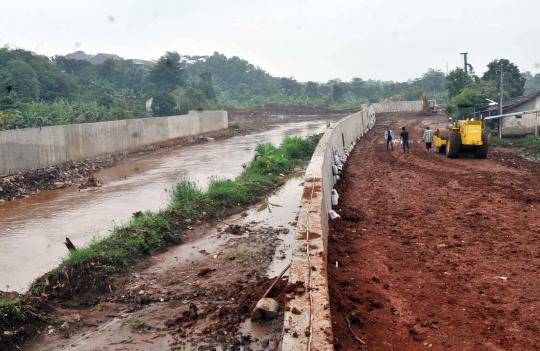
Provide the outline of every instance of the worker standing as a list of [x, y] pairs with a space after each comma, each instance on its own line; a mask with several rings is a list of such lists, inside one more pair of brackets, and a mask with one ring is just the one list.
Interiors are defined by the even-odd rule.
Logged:
[[405, 127], [402, 127], [402, 130], [400, 134], [402, 144], [404, 153], [409, 153], [409, 134]]
[[392, 151], [394, 150], [393, 145], [394, 135], [392, 131], [388, 126], [386, 130], [385, 129], [384, 137], [386, 141], [386, 145], [387, 151], [389, 148], [389, 144], [390, 146]]
[[429, 126], [427, 126], [424, 132], [423, 138], [426, 146], [426, 150], [430, 151], [432, 147], [433, 139], [433, 131], [431, 130]]

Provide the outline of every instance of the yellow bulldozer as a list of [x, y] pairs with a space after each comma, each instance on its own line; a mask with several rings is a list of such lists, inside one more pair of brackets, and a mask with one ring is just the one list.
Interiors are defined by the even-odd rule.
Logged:
[[485, 133], [484, 128], [483, 121], [466, 119], [468, 120], [459, 120], [451, 125], [446, 130], [442, 130], [437, 129], [434, 134], [434, 147], [438, 149], [439, 153], [446, 153], [446, 156], [450, 158], [458, 158], [462, 152], [472, 152], [475, 158], [483, 159], [487, 157], [488, 153], [489, 136]]

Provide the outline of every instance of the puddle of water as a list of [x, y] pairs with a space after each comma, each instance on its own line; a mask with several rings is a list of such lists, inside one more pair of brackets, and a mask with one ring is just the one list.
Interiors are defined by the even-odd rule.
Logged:
[[[288, 229], [288, 232], [280, 235], [281, 242], [277, 247], [271, 262], [266, 272], [267, 277], [276, 277], [290, 261], [292, 254], [295, 237], [295, 228], [294, 224], [299, 209], [299, 205], [303, 190], [303, 174], [300, 173], [290, 177], [284, 185], [262, 202], [263, 206], [259, 205], [253, 207], [248, 210], [245, 217], [237, 216], [228, 222], [232, 224], [245, 224], [257, 221], [257, 226], [267, 226], [278, 228]], [[271, 345], [274, 338], [280, 335], [283, 322], [279, 319], [262, 323], [253, 323], [248, 319], [239, 325], [238, 335], [251, 336], [250, 349], [261, 349], [261, 340], [267, 340]], [[226, 240], [230, 237], [218, 238], [216, 232], [206, 237], [177, 247], [164, 254], [170, 258], [164, 260], [171, 262], [170, 254], [190, 262], [202, 257], [200, 250], [204, 250], [209, 253], [213, 252]], [[203, 344], [193, 345], [184, 338], [183, 350], [198, 350]], [[213, 345], [216, 350], [222, 350], [221, 346]]]
[[252, 340], [249, 346], [250, 346], [252, 350], [261, 350], [266, 348], [261, 346], [263, 340], [268, 340], [268, 342], [271, 346], [274, 338], [277, 337], [281, 340], [281, 333], [283, 326], [283, 322], [281, 319], [277, 319], [270, 321], [252, 323], [250, 319], [248, 319], [240, 324], [238, 331], [239, 335], [250, 335]]
[[[287, 233], [280, 236], [281, 242], [277, 247], [271, 262], [266, 272], [267, 277], [277, 277], [286, 266], [291, 261], [295, 238], [296, 238], [295, 225], [296, 219], [303, 190], [303, 174], [298, 174], [289, 179], [279, 190], [268, 198], [265, 206], [251, 209], [243, 220], [245, 222], [256, 221], [261, 223], [261, 225], [268, 225], [275, 228], [282, 227], [288, 229]], [[238, 331], [239, 335], [247, 335], [251, 336], [252, 341], [250, 346], [255, 350], [261, 344], [261, 340], [268, 340], [269, 344], [272, 344], [274, 337], [280, 335], [283, 324], [281, 320], [277, 319], [272, 321], [252, 323], [249, 318], [240, 325]]]
[[192, 241], [188, 241], [176, 246], [170, 248], [165, 252], [156, 257], [159, 261], [143, 272], [145, 274], [157, 274], [161, 272], [165, 272], [176, 267], [182, 263], [204, 261], [207, 257], [207, 253], [212, 253], [228, 239], [226, 238], [217, 238], [217, 231], [215, 227], [203, 232], [203, 237]]
[[268, 226], [287, 229], [288, 233], [280, 235], [281, 243], [277, 246], [271, 263], [265, 274], [269, 277], [273, 277], [278, 275], [290, 261], [292, 256], [292, 250], [295, 239], [295, 221], [299, 208], [301, 198], [303, 191], [303, 174], [297, 174], [292, 177], [276, 192], [263, 202], [263, 206], [251, 209], [247, 212], [247, 216], [243, 220], [244, 223], [255, 221]]
[[[322, 132], [326, 128], [327, 120], [281, 124], [265, 132], [219, 140], [197, 145], [167, 149], [159, 152], [131, 157], [120, 162], [118, 166], [99, 172], [97, 176], [106, 180], [103, 187], [80, 192], [73, 188], [47, 192], [28, 198], [0, 204], [0, 280], [0, 289], [24, 291], [34, 278], [56, 266], [67, 252], [63, 242], [67, 236], [79, 247], [89, 243], [93, 236], [104, 236], [115, 225], [128, 221], [134, 212], [141, 210], [156, 210], [168, 203], [171, 188], [181, 179], [189, 179], [198, 183], [202, 188], [206, 187], [210, 176], [233, 177], [241, 173], [243, 164], [251, 161], [256, 143], [266, 142], [279, 143], [285, 135], [308, 135]], [[272, 211], [276, 213], [285, 209], [272, 206]], [[270, 199], [271, 204], [278, 201]], [[255, 214], [250, 215], [257, 221]]]

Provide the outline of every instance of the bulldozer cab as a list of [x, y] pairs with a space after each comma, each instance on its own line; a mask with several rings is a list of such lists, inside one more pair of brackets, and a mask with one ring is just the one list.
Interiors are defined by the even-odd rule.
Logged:
[[461, 152], [472, 152], [476, 158], [486, 158], [488, 153], [489, 141], [489, 137], [484, 130], [483, 120], [461, 119], [451, 123], [446, 131], [442, 131], [437, 135], [435, 135], [434, 142], [440, 153], [446, 153], [447, 157], [456, 158], [460, 156]]
[[459, 132], [461, 136], [461, 145], [475, 146], [479, 146], [483, 144], [482, 136], [483, 128], [482, 121], [468, 120], [459, 120], [457, 124], [457, 128], [452, 128]]

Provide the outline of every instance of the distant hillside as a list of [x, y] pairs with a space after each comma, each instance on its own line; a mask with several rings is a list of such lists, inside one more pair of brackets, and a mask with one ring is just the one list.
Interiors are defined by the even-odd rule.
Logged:
[[101, 64], [108, 59], [117, 60], [123, 60], [120, 56], [113, 54], [99, 53], [95, 55], [89, 55], [82, 51], [76, 51], [76, 52], [65, 55], [64, 57], [68, 59], [73, 59], [78, 60], [87, 61], [93, 64]]
[[[86, 54], [84, 51], [77, 51], [72, 53], [64, 55], [65, 58], [75, 60], [86, 61], [92, 64], [97, 65], [104, 63], [107, 59], [118, 60], [116, 61], [124, 60], [123, 58], [115, 54], [99, 53], [95, 55]], [[138, 59], [128, 59], [136, 65], [154, 66], [155, 65], [154, 61]]]

